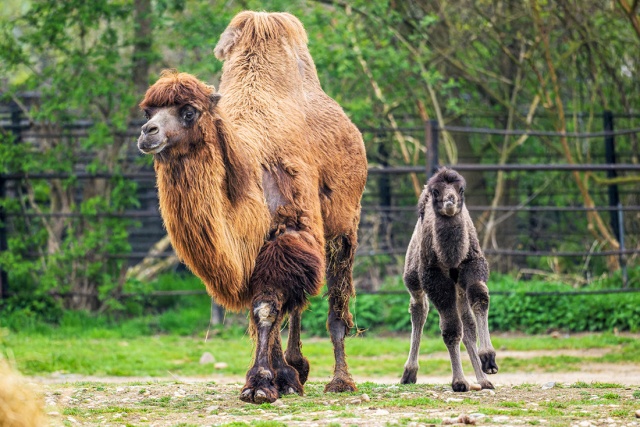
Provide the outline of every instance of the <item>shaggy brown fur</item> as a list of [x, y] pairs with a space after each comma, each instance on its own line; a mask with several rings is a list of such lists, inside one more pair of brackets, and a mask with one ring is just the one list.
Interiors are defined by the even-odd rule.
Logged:
[[[255, 403], [275, 400], [282, 393], [301, 393], [310, 368], [301, 352], [300, 317], [309, 296], [319, 293], [326, 264], [330, 299], [328, 327], [332, 337], [336, 359], [335, 377], [327, 386], [326, 391], [350, 391], [356, 389], [347, 369], [343, 341], [352, 324], [347, 302], [353, 293], [351, 274], [360, 210], [360, 200], [366, 179], [366, 159], [361, 136], [339, 106], [322, 91], [306, 43], [306, 34], [300, 22], [290, 14], [242, 12], [231, 21], [214, 52], [225, 61], [218, 95], [213, 88], [184, 73], [166, 72], [148, 91], [141, 105], [150, 119], [143, 129], [138, 144], [142, 152], [154, 154], [161, 212], [177, 254], [203, 280], [209, 292], [225, 307], [236, 310], [250, 308], [251, 330], [256, 342], [255, 358], [240, 399]], [[282, 353], [279, 325], [288, 313], [290, 319], [288, 347]], [[325, 247], [332, 248], [325, 257]]]
[[[410, 352], [401, 382], [405, 384], [416, 382], [417, 376], [420, 339], [428, 311], [427, 296], [439, 312], [443, 339], [449, 351], [453, 373], [452, 387], [454, 391], [469, 391], [469, 386], [463, 375], [459, 349], [461, 337], [468, 352], [479, 384], [484, 388], [494, 388], [484, 373], [493, 374], [499, 370], [495, 362], [495, 352], [490, 340], [487, 320], [489, 304], [489, 296], [486, 284], [489, 273], [488, 265], [482, 253], [475, 228], [464, 203], [465, 179], [454, 170], [442, 168], [429, 181], [419, 199], [419, 218], [407, 252], [404, 276], [405, 284], [411, 295], [410, 310], [412, 322], [412, 336]], [[480, 353], [477, 349], [477, 332], [480, 339]]]

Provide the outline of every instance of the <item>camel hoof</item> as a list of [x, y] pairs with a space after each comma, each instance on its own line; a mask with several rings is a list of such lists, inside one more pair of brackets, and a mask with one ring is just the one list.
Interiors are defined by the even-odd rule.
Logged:
[[356, 385], [350, 377], [343, 378], [339, 377], [334, 377], [331, 382], [326, 385], [324, 391], [326, 393], [332, 393], [353, 392], [357, 390]]
[[469, 390], [469, 385], [467, 381], [465, 380], [454, 380], [452, 383], [452, 388], [454, 392], [468, 392]]
[[495, 360], [495, 351], [488, 351], [490, 352], [482, 353], [479, 355], [482, 365], [482, 371], [487, 374], [496, 374], [498, 371], [498, 367]]
[[411, 370], [405, 369], [402, 377], [400, 383], [403, 384], [415, 384], [417, 381], [417, 370]]
[[264, 388], [258, 389], [246, 388], [241, 392], [240, 399], [241, 400], [247, 403], [259, 404], [266, 403], [272, 403], [276, 401], [279, 397], [278, 393], [276, 389], [271, 387], [272, 388]]
[[479, 384], [481, 387], [481, 389], [489, 389], [493, 390], [494, 388], [493, 384], [489, 381], [487, 380], [483, 380], [485, 381], [480, 381]]

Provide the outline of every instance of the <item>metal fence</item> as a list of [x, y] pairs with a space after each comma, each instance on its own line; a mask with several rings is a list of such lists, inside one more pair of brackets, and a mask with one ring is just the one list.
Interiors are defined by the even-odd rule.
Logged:
[[[586, 207], [571, 174], [578, 171], [602, 178], [638, 177], [640, 170], [637, 157], [637, 137], [640, 132], [639, 116], [606, 113], [602, 115], [601, 130], [580, 133], [525, 130], [505, 130], [465, 126], [440, 126], [431, 121], [401, 128], [361, 128], [370, 160], [369, 177], [362, 203], [358, 256], [354, 272], [358, 288], [363, 292], [378, 292], [386, 277], [400, 274], [403, 267], [403, 257], [416, 221], [417, 183], [421, 186], [438, 166], [448, 164], [451, 153], [447, 150], [445, 136], [455, 141], [462, 137], [472, 149], [456, 159], [455, 169], [464, 174], [475, 192], [467, 191], [467, 204], [481, 235], [487, 230], [487, 217], [501, 224], [489, 239], [481, 237], [493, 270], [531, 272], [555, 271], [554, 264], [565, 263], [590, 281], [603, 267], [598, 258], [616, 257], [622, 270], [636, 263], [640, 252], [640, 183], [625, 185], [599, 185], [597, 191], [589, 191], [595, 205]], [[137, 182], [138, 209], [115, 214], [98, 212], [91, 215], [136, 219], [137, 225], [129, 230], [131, 252], [111, 257], [127, 258], [133, 265], [149, 255], [149, 249], [165, 235], [158, 209], [154, 174], [151, 167], [138, 165], [118, 175]], [[38, 144], [42, 138], [85, 138], [92, 124], [88, 122], [76, 122], [62, 127], [64, 135], [46, 134], [26, 121], [14, 105], [0, 106], [0, 128], [15, 135], [16, 143]], [[0, 199], [13, 197], [22, 180], [77, 179], [112, 178], [110, 174], [86, 172], [81, 161], [72, 173], [0, 173]], [[588, 212], [603, 213], [620, 249], [602, 248], [593, 242], [586, 216]], [[16, 216], [35, 216], [81, 217], [86, 215], [79, 212], [33, 212], [7, 213], [0, 207], [0, 251], [7, 251], [7, 239], [14, 231], [12, 223]], [[583, 157], [574, 163], [567, 163], [561, 154], [549, 151], [549, 141], [556, 138], [568, 138], [588, 146]], [[528, 137], [527, 143], [515, 148], [507, 161], [500, 161], [496, 138]], [[134, 165], [138, 156], [134, 142], [139, 132], [139, 123], [134, 123], [123, 136], [131, 139], [131, 149], [127, 151], [122, 163]], [[414, 145], [413, 166], [407, 166], [398, 152], [396, 140], [399, 134]], [[499, 203], [492, 203], [498, 174], [502, 172], [506, 188]], [[6, 272], [0, 270], [0, 289], [6, 290], [8, 285]], [[617, 119], [625, 123], [626, 129], [614, 129]], [[167, 257], [171, 252], [162, 252], [151, 256]], [[624, 277], [620, 287], [629, 286]], [[616, 145], [624, 146], [626, 150], [616, 150]]]

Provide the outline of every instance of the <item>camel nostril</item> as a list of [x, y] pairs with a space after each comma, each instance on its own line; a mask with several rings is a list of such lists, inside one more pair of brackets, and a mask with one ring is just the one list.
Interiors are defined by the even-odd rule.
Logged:
[[159, 132], [159, 128], [154, 124], [150, 124], [148, 123], [144, 125], [143, 124], [142, 131], [145, 135], [153, 135], [158, 133]]

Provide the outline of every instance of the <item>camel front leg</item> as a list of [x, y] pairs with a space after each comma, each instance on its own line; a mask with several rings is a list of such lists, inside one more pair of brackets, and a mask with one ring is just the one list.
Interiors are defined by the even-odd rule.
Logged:
[[271, 353], [276, 341], [275, 335], [279, 333], [279, 327], [282, 319], [281, 308], [281, 302], [261, 292], [253, 301], [250, 319], [252, 330], [255, 335], [256, 344], [255, 357], [253, 366], [246, 375], [246, 383], [241, 392], [240, 399], [246, 402], [258, 404], [266, 402], [273, 402], [278, 399], [279, 393], [274, 381], [275, 377], [271, 361]]
[[333, 379], [325, 387], [325, 392], [354, 392], [357, 388], [348, 370], [344, 342], [345, 338], [353, 326], [352, 316], [349, 310], [349, 301], [354, 292], [352, 280], [352, 269], [355, 252], [356, 240], [355, 236], [340, 236], [328, 242], [326, 251], [328, 260], [327, 276], [329, 307], [327, 324], [334, 350], [335, 363]]
[[438, 267], [425, 269], [423, 281], [428, 296], [438, 311], [440, 318], [440, 326], [443, 340], [449, 353], [453, 376], [452, 381], [452, 388], [454, 392], [465, 392], [469, 390], [469, 385], [464, 376], [460, 355], [460, 343], [462, 336], [462, 323], [458, 312], [457, 303], [457, 295], [456, 286], [452, 279], [447, 277]]

